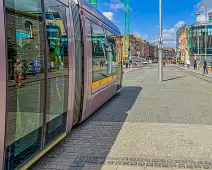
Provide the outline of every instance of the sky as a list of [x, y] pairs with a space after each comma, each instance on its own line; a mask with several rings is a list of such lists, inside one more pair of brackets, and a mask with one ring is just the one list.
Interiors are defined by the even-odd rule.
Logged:
[[[205, 16], [204, 9], [199, 7], [202, 1], [200, 0], [163, 0], [163, 24], [164, 46], [167, 47], [175, 47], [176, 41], [176, 32], [183, 24], [190, 25], [196, 23], [196, 21], [205, 21]], [[135, 34], [152, 43], [156, 43], [159, 35], [159, 0], [130, 0], [131, 14], [130, 26], [131, 34]], [[118, 26], [123, 34], [124, 32], [124, 0], [98, 0], [98, 9]], [[212, 13], [212, 0], [208, 0], [208, 8]], [[201, 14], [197, 20], [196, 13], [199, 11]]]

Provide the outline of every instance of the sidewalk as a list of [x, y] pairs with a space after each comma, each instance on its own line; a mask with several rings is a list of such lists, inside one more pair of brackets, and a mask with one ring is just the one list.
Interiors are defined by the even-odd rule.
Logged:
[[126, 66], [123, 66], [123, 70], [125, 74], [126, 73], [137, 70], [137, 69], [142, 68], [140, 66], [136, 67], [134, 66], [131, 68], [128, 67], [127, 69]]
[[[179, 68], [183, 68], [184, 70], [191, 71], [201, 75], [203, 75], [203, 70], [199, 69], [198, 70], [194, 70], [194, 68], [192, 67], [190, 67], [190, 70], [187, 69], [189, 68], [182, 66], [178, 66]], [[208, 72], [208, 74], [204, 76], [212, 78], [212, 73], [209, 69]]]
[[188, 74], [176, 67], [164, 67], [164, 82], [158, 82], [158, 68], [154, 67], [150, 69], [135, 70], [124, 77], [124, 82], [132, 81], [119, 93], [115, 96], [83, 123], [73, 129], [71, 133], [59, 144], [47, 154], [35, 165], [30, 170], [134, 170], [162, 170], [203, 169], [212, 169], [212, 116], [211, 112], [212, 108], [212, 97], [195, 87], [198, 85], [206, 91], [212, 92], [212, 88], [211, 84], [196, 77]]

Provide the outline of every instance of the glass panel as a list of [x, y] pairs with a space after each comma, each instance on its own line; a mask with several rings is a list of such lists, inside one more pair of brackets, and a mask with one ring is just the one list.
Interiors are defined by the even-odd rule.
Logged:
[[106, 56], [105, 45], [106, 41], [104, 29], [99, 26], [91, 22], [92, 39], [93, 49], [93, 82], [103, 79], [108, 76], [108, 70], [107, 65], [108, 65]]
[[67, 106], [68, 98], [68, 47], [67, 34], [66, 11], [66, 6], [59, 2], [55, 0], [45, 0], [44, 3], [45, 3], [46, 21], [47, 45], [48, 67], [48, 74], [47, 105], [47, 112], [46, 116], [47, 120], [46, 135], [46, 144], [52, 141], [56, 137], [65, 131], [66, 125]]
[[14, 169], [40, 149], [41, 139], [41, 134], [43, 121], [44, 85], [44, 45], [43, 24], [42, 15], [37, 14], [42, 14], [41, 9], [41, 0], [5, 0], [6, 16], [6, 30], [8, 59], [7, 61], [8, 73], [7, 104], [6, 131], [6, 146], [5, 169]]
[[118, 56], [117, 49], [116, 38], [113, 34], [108, 31], [106, 33], [107, 41], [106, 50], [106, 54], [108, 62], [108, 74], [109, 76], [117, 74], [118, 65], [118, 61], [117, 54]]

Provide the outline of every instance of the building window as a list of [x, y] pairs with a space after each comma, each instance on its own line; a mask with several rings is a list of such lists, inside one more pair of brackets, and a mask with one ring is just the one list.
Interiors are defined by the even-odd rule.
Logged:
[[32, 37], [32, 26], [33, 26], [31, 22], [27, 21], [25, 22], [25, 26], [26, 34], [30, 35], [27, 37]]

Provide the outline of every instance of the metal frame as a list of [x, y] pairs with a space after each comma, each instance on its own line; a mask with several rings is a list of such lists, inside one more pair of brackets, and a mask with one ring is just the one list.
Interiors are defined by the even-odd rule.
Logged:
[[67, 20], [68, 38], [68, 43], [69, 65], [69, 83], [68, 100], [68, 106], [67, 117], [66, 132], [68, 133], [71, 131], [72, 127], [73, 115], [74, 99], [74, 95], [75, 81], [72, 80], [75, 80], [75, 72], [76, 68], [75, 63], [75, 50], [74, 35], [73, 20], [71, 19], [72, 17], [71, 5], [69, 3], [69, 8], [66, 12]]
[[6, 119], [6, 100], [7, 78], [7, 74], [6, 53], [6, 45], [5, 30], [5, 26], [4, 5], [4, 1], [1, 0], [0, 3], [0, 43], [0, 49], [1, 53], [0, 62], [0, 66], [1, 70], [0, 75], [0, 87], [1, 91], [0, 104], [1, 111], [0, 112], [0, 127], [1, 125], [0, 132], [0, 167], [1, 169], [4, 165], [4, 161], [5, 145], [5, 133], [6, 125], [5, 127]]

